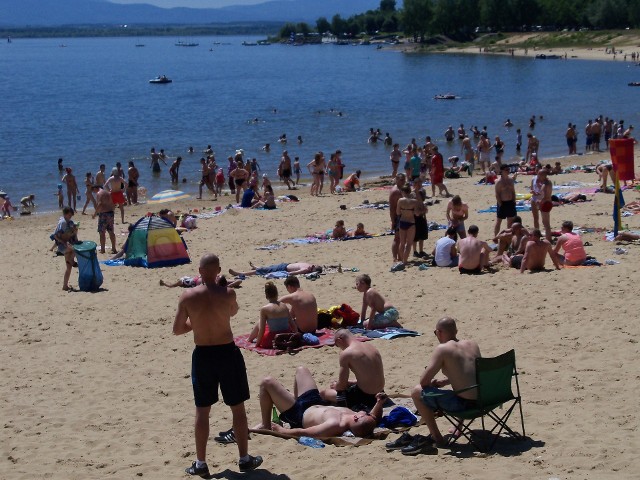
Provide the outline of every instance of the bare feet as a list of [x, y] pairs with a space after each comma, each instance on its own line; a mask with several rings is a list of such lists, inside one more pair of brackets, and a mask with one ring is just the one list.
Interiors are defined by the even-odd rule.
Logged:
[[162, 280], [160, 280], [159, 283], [160, 286], [166, 286], [166, 283]]
[[232, 275], [236, 276], [240, 275], [240, 273], [232, 269], [229, 269], [229, 273]]

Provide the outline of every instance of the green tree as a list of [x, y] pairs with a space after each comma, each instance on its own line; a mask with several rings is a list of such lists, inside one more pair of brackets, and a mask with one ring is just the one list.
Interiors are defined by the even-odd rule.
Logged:
[[301, 22], [296, 25], [296, 30], [294, 30], [298, 33], [302, 33], [306, 38], [308, 36], [311, 31], [311, 30], [308, 24], [304, 22]]
[[396, 8], [396, 1], [394, 0], [381, 0], [379, 10], [382, 12], [395, 12]]
[[413, 37], [416, 42], [419, 36], [421, 42], [424, 41], [424, 37], [429, 31], [432, 15], [432, 5], [431, 0], [405, 0], [402, 15], [402, 22], [404, 26], [404, 33]]
[[640, 2], [634, 1], [629, 1], [628, 12], [628, 18], [630, 25], [628, 26], [635, 28], [640, 28]]
[[331, 26], [331, 30], [334, 35], [339, 36], [343, 35], [346, 31], [346, 23], [344, 19], [338, 14], [337, 14], [332, 17]]
[[326, 32], [331, 31], [331, 25], [328, 20], [324, 17], [321, 17], [316, 20], [316, 31], [321, 34]]
[[628, 24], [627, 7], [625, 0], [602, 0], [597, 2], [593, 2], [587, 9], [587, 14], [591, 25], [600, 28], [611, 29], [624, 27]]
[[292, 23], [287, 23], [280, 29], [279, 36], [281, 38], [289, 38], [292, 32], [296, 33], [296, 25]]

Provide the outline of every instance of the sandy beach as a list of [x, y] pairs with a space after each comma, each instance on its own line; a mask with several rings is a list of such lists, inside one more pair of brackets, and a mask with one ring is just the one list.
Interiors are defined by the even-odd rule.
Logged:
[[[198, 259], [208, 251], [220, 256], [223, 270], [273, 263], [303, 261], [353, 268], [371, 275], [375, 287], [400, 310], [400, 323], [423, 334], [415, 338], [373, 341], [384, 357], [388, 395], [407, 394], [417, 382], [437, 341], [431, 333], [438, 318], [447, 315], [458, 319], [459, 337], [475, 339], [487, 358], [515, 348], [520, 377], [527, 441], [500, 440], [491, 455], [479, 455], [463, 441], [451, 449], [439, 449], [438, 454], [406, 457], [397, 452], [386, 453], [381, 439], [364, 446], [310, 449], [293, 441], [253, 434], [249, 444], [251, 454], [264, 456], [264, 464], [249, 478], [272, 479], [345, 479], [360, 478], [449, 479], [616, 479], [636, 477], [640, 467], [637, 404], [639, 345], [637, 280], [640, 250], [637, 244], [622, 245], [629, 253], [614, 255], [615, 243], [604, 241], [604, 231], [612, 228], [613, 196], [597, 192], [588, 202], [554, 208], [550, 216], [555, 231], [565, 219], [591, 231], [583, 235], [588, 253], [602, 262], [613, 258], [618, 264], [532, 274], [503, 269], [478, 276], [460, 276], [457, 270], [409, 267], [404, 271], [392, 273], [391, 236], [355, 241], [297, 245], [270, 251], [255, 247], [330, 229], [339, 218], [351, 229], [360, 221], [370, 233], [382, 233], [390, 226], [388, 209], [353, 209], [365, 202], [387, 201], [389, 190], [373, 189], [338, 196], [308, 197], [308, 188], [300, 189], [300, 203], [280, 203], [276, 211], [231, 210], [215, 218], [198, 220], [198, 228], [184, 235], [193, 264], [155, 270], [103, 266], [103, 291], [62, 293], [63, 259], [48, 251], [58, 214], [31, 216], [0, 222], [3, 244], [0, 260], [4, 274], [0, 323], [0, 352], [2, 433], [0, 479], [179, 478], [195, 458], [193, 434], [194, 411], [190, 377], [192, 335], [176, 337], [170, 333], [180, 290], [158, 287], [159, 280], [174, 281], [183, 275], [196, 274]], [[337, 377], [339, 352], [334, 348], [307, 349], [294, 356], [263, 357], [244, 350], [252, 396], [246, 404], [250, 426], [259, 423], [258, 384], [265, 375], [272, 375], [291, 388], [295, 366], [308, 365], [321, 387]], [[217, 445], [212, 437], [231, 426], [230, 410], [220, 403], [212, 408], [208, 463], [214, 478], [239, 478], [236, 445]], [[479, 225], [481, 239], [491, 239], [495, 215], [476, 212], [495, 203], [494, 187], [474, 185], [479, 176], [446, 181], [450, 191], [470, 204], [470, 223]], [[314, 293], [321, 308], [346, 302], [359, 312], [362, 297], [355, 289], [355, 271], [323, 275], [317, 281], [302, 280], [302, 287]], [[235, 335], [247, 333], [258, 319], [258, 308], [265, 304], [262, 278], [248, 278], [237, 292], [240, 311], [231, 321]], [[227, 196], [216, 202], [191, 199], [165, 205], [177, 211], [225, 206], [233, 199]], [[584, 188], [597, 185], [596, 173], [572, 173], [550, 177], [555, 183], [580, 182]], [[80, 239], [97, 241], [96, 220], [80, 215]], [[428, 208], [428, 220], [445, 223], [446, 199]], [[609, 154], [563, 157], [563, 166], [596, 162]], [[126, 220], [132, 222], [160, 206], [142, 205], [126, 209]], [[640, 230], [640, 215], [623, 218], [630, 229]], [[429, 253], [443, 231], [435, 231], [424, 244]], [[116, 224], [118, 247], [125, 241], [126, 226]], [[531, 178], [524, 176], [515, 191], [526, 194]], [[625, 191], [626, 203], [639, 199], [640, 191]], [[533, 225], [530, 212], [521, 213], [526, 226]], [[425, 425], [411, 431], [427, 434]], [[78, 285], [75, 268], [70, 283]]]

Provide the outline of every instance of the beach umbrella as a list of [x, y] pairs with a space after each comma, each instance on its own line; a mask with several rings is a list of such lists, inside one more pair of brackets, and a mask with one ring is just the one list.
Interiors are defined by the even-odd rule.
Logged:
[[615, 193], [613, 214], [614, 222], [614, 238], [617, 236], [622, 224], [621, 219], [621, 208], [625, 205], [620, 186], [620, 180], [626, 181], [635, 179], [634, 168], [634, 140], [631, 138], [624, 138], [620, 139], [611, 139], [609, 142], [610, 152], [615, 178], [614, 176]]
[[181, 191], [173, 190], [164, 190], [154, 195], [148, 202], [150, 204], [156, 204], [169, 202], [184, 199], [191, 198], [191, 195], [185, 193]]

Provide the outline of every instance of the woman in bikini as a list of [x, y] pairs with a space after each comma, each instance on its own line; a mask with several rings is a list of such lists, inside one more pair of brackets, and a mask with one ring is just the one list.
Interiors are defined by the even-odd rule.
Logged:
[[313, 178], [313, 182], [311, 186], [310, 192], [312, 196], [315, 195], [317, 196], [321, 194], [324, 182], [324, 174], [326, 167], [325, 161], [322, 152], [315, 153], [314, 159], [307, 166]]
[[93, 175], [87, 171], [85, 179], [85, 195], [86, 201], [83, 207], [82, 211], [82, 215], [86, 215], [86, 209], [90, 202], [93, 204], [94, 210], [96, 207], [96, 202], [92, 192], [94, 181]]
[[402, 264], [407, 263], [414, 239], [415, 233], [415, 216], [422, 213], [418, 204], [418, 200], [411, 198], [411, 186], [405, 185], [400, 189], [404, 197], [398, 200], [396, 212], [398, 220], [399, 243], [398, 250]]
[[327, 173], [329, 177], [330, 181], [330, 193], [335, 194], [336, 192], [336, 188], [339, 182], [339, 178], [340, 172], [336, 158], [336, 154], [331, 154], [330, 159], [327, 165]]
[[260, 309], [260, 318], [258, 323], [254, 328], [249, 336], [248, 341], [252, 343], [255, 339], [257, 347], [272, 349], [274, 339], [276, 334], [281, 333], [296, 332], [297, 328], [290, 314], [289, 308], [284, 304], [278, 301], [278, 291], [276, 285], [271, 281], [265, 283], [265, 296], [269, 303], [264, 306]]

